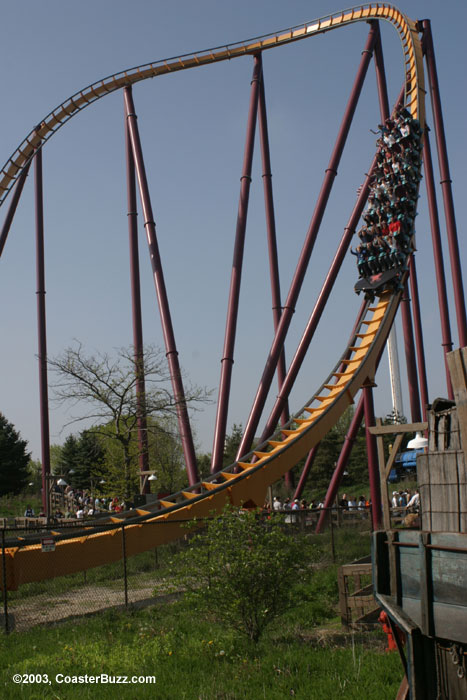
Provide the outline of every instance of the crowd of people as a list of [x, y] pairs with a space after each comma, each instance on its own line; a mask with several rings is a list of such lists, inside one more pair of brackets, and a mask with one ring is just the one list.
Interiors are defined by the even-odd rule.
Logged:
[[[73, 489], [71, 486], [67, 486], [64, 491], [53, 492], [51, 503], [51, 517], [56, 520], [69, 519], [81, 519], [90, 518], [103, 513], [117, 513], [128, 509], [128, 506], [123, 499], [115, 497], [109, 497], [93, 496], [90, 491], [86, 490]], [[24, 517], [32, 518], [39, 517], [37, 518], [46, 517], [46, 513], [42, 511], [36, 514], [29, 504], [24, 513]]]
[[407, 490], [393, 491], [391, 503], [393, 509], [404, 509], [410, 512], [417, 512], [420, 507], [420, 495], [418, 490], [416, 490], [412, 493], [408, 488]]
[[[279, 512], [286, 511], [320, 510], [324, 508], [324, 502], [313, 500], [309, 502], [305, 499], [291, 499], [287, 497], [282, 502], [277, 495], [273, 499], [272, 508], [268, 501], [266, 502], [263, 509], [268, 512], [273, 511]], [[391, 506], [395, 509], [403, 509], [409, 512], [418, 512], [420, 505], [420, 499], [419, 490], [412, 492], [408, 490], [394, 491], [392, 495]], [[352, 511], [362, 513], [369, 512], [371, 505], [371, 500], [364, 495], [357, 497], [344, 493], [338, 499], [338, 506], [341, 511]]]
[[[405, 107], [394, 110], [394, 115], [378, 127], [380, 135], [377, 141], [377, 164], [371, 181], [367, 207], [363, 215], [364, 225], [358, 232], [359, 242], [354, 252], [351, 247], [351, 253], [357, 257], [357, 265], [360, 277], [366, 278], [393, 268], [405, 270], [407, 256], [411, 249], [411, 242], [414, 230], [419, 183], [421, 176], [421, 129], [418, 120], [414, 119]], [[396, 282], [396, 289], [401, 288], [401, 274]]]

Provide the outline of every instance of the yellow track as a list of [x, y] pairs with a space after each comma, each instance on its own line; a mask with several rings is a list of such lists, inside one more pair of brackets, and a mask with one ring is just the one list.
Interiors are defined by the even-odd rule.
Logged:
[[[184, 534], [183, 521], [204, 517], [223, 508], [226, 503], [263, 505], [268, 486], [275, 482], [314, 447], [336, 422], [367, 378], [373, 378], [377, 360], [385, 342], [399, 304], [399, 295], [384, 294], [374, 308], [368, 309], [351, 346], [345, 349], [343, 357], [319, 391], [293, 421], [290, 430], [282, 430], [278, 437], [270, 440], [255, 454], [258, 460], [251, 464], [248, 460], [252, 455], [245, 456], [243, 460], [203, 482], [197, 494], [194, 487], [159, 502], [162, 509], [154, 513], [139, 509], [135, 523], [134, 511], [127, 514], [132, 519], [125, 526], [125, 543], [127, 555], [132, 555], [178, 538]], [[65, 123], [82, 109], [113, 91], [151, 77], [251, 54], [316, 35], [357, 21], [388, 20], [399, 33], [405, 58], [405, 105], [424, 128], [424, 88], [422, 54], [419, 36], [415, 23], [394, 7], [385, 3], [373, 3], [346, 10], [285, 31], [236, 44], [145, 65], [113, 75], [90, 86], [75, 94], [50, 113], [33, 132], [28, 135], [0, 172], [0, 206], [37, 148], [46, 141]], [[115, 528], [99, 532], [91, 529], [58, 541], [54, 552], [42, 553], [40, 544], [6, 548], [6, 571], [7, 589], [17, 589], [21, 584], [71, 573], [118, 560], [122, 554], [122, 520], [111, 518], [116, 521]], [[240, 473], [234, 473], [239, 465]]]

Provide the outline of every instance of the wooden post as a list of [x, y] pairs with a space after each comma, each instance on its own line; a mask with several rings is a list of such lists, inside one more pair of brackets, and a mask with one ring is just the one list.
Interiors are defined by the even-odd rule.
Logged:
[[447, 360], [452, 382], [456, 404], [462, 447], [465, 454], [467, 451], [467, 346], [453, 351], [447, 354]]
[[[377, 445], [377, 453], [380, 476], [380, 484], [381, 498], [383, 517], [383, 530], [391, 530], [391, 522], [390, 513], [387, 490], [387, 484], [386, 467], [384, 451], [383, 435], [377, 435], [376, 439]], [[379, 427], [383, 424], [381, 418], [376, 418], [376, 426]]]

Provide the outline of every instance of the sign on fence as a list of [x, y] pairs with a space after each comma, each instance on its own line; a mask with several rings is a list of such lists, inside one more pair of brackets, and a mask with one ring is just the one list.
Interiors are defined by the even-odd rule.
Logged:
[[55, 541], [53, 537], [43, 537], [45, 538], [41, 538], [41, 551], [44, 552], [50, 552], [55, 551]]

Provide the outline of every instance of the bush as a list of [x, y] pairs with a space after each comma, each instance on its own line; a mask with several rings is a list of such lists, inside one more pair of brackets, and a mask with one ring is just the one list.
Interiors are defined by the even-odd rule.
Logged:
[[194, 536], [188, 549], [177, 556], [173, 563], [177, 583], [187, 589], [191, 601], [199, 609], [213, 614], [226, 625], [244, 634], [253, 642], [257, 642], [267, 625], [295, 604], [293, 593], [293, 584], [306, 573], [310, 573], [308, 562], [304, 560], [304, 547], [302, 542], [284, 533], [276, 516], [273, 521], [264, 521], [255, 513], [227, 508], [221, 515], [210, 520], [202, 532]]

